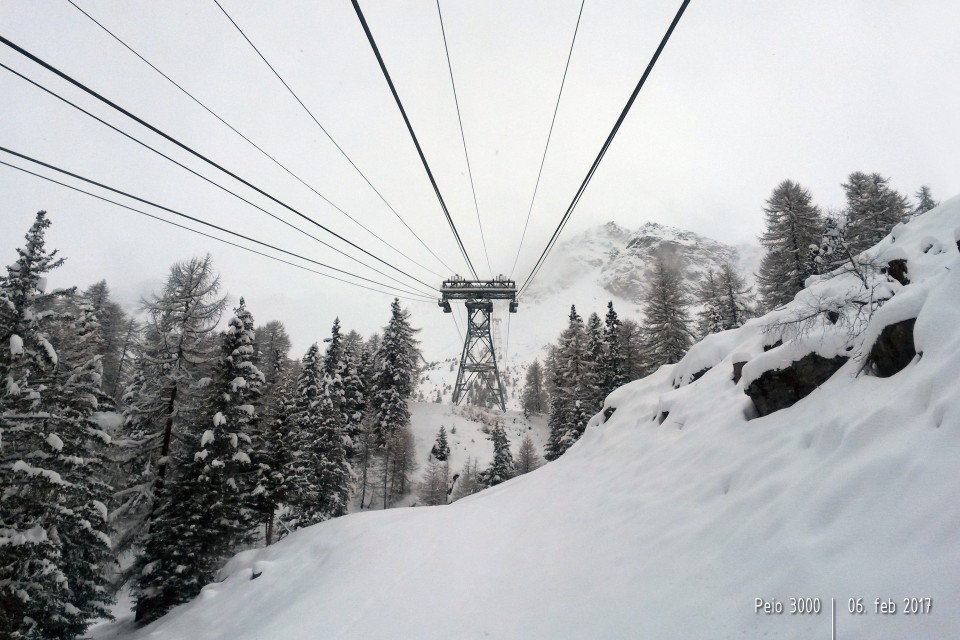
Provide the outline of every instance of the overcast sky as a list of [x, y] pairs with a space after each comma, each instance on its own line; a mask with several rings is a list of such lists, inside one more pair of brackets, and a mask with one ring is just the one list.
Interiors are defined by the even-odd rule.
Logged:
[[[839, 207], [843, 200], [840, 184], [852, 170], [879, 171], [907, 194], [928, 183], [939, 200], [960, 194], [960, 93], [958, 89], [960, 2], [945, 1], [693, 1], [593, 180], [563, 237], [610, 219], [634, 228], [647, 221], [667, 223], [732, 243], [752, 241], [761, 230], [761, 205], [777, 182], [788, 177], [809, 187], [820, 206]], [[247, 45], [211, 0], [155, 2], [75, 0], [80, 6], [336, 204], [394, 246], [389, 248], [337, 212], [197, 106], [64, 0], [5, 0], [0, 3], [0, 33], [382, 258], [432, 284], [441, 276], [450, 273], [397, 220]], [[53, 222], [49, 243], [69, 259], [52, 283], [86, 285], [104, 277], [125, 306], [158, 286], [172, 261], [211, 251], [231, 295], [244, 295], [258, 320], [283, 319], [299, 351], [327, 332], [334, 316], [367, 334], [385, 322], [389, 299], [230, 248], [0, 166], [0, 251], [7, 264], [37, 209], [47, 209]], [[443, 0], [442, 9], [492, 271], [509, 275], [529, 204], [580, 3], [576, 0]], [[222, 0], [225, 7], [384, 196], [451, 269], [467, 272], [349, 0], [267, 2]], [[151, 153], [0, 68], [0, 144], [169, 206], [370, 278], [384, 280]], [[680, 4], [675, 1], [587, 0], [540, 188], [515, 277], [523, 280], [566, 207]], [[472, 201], [435, 2], [365, 0], [364, 10], [466, 246], [482, 277], [489, 274]], [[325, 241], [323, 233], [66, 84], [3, 45], [0, 60]], [[434, 303], [410, 303], [419, 317], [440, 313]], [[450, 325], [442, 340], [453, 345], [457, 338]]]

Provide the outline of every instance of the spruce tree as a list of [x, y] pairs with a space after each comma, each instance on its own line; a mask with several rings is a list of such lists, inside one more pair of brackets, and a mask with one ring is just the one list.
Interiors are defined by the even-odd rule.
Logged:
[[291, 415], [294, 409], [292, 394], [295, 390], [295, 380], [281, 369], [276, 379], [275, 387], [270, 407], [266, 409], [264, 417], [265, 427], [262, 431], [253, 458], [257, 473], [256, 486], [253, 492], [256, 504], [265, 528], [265, 542], [268, 546], [277, 538], [282, 536], [284, 529], [279, 530], [279, 536], [275, 536], [276, 514], [281, 505], [289, 504], [292, 487], [292, 475], [294, 460], [295, 435], [291, 427]]
[[587, 371], [583, 381], [585, 404], [592, 410], [599, 410], [602, 406], [606, 396], [604, 386], [602, 366], [605, 356], [604, 326], [598, 314], [594, 312], [589, 316], [586, 327], [587, 335], [587, 347], [585, 363]]
[[818, 243], [823, 229], [823, 220], [820, 210], [813, 204], [810, 192], [798, 184], [785, 179], [774, 190], [764, 208], [765, 230], [759, 239], [765, 253], [762, 258], [757, 275], [758, 289], [765, 308], [772, 309], [790, 301], [804, 288], [806, 279], [817, 271], [809, 256], [810, 246]]
[[148, 622], [162, 615], [173, 606], [193, 598], [205, 584], [213, 581], [220, 566], [232, 555], [251, 542], [255, 518], [252, 479], [255, 475], [252, 467], [250, 434], [257, 419], [257, 407], [264, 378], [254, 362], [257, 353], [253, 319], [242, 298], [222, 337], [219, 358], [203, 404], [208, 409], [197, 412], [204, 418], [187, 426], [183, 444], [176, 454], [177, 470], [159, 500], [142, 556], [138, 561], [140, 575], [135, 588], [137, 621]]
[[602, 395], [604, 399], [614, 390], [625, 384], [628, 380], [626, 376], [626, 362], [622, 342], [622, 325], [611, 301], [608, 301], [607, 310], [604, 321], [603, 346], [602, 356], [600, 363]]
[[441, 425], [436, 437], [435, 443], [431, 449], [430, 455], [437, 460], [443, 462], [447, 460], [450, 454], [450, 449], [447, 438], [445, 427]]
[[561, 335], [552, 356], [553, 366], [551, 371], [552, 387], [550, 394], [550, 414], [548, 421], [550, 432], [545, 454], [546, 460], [553, 460], [560, 456], [572, 442], [572, 437], [568, 434], [582, 432], [580, 425], [574, 424], [579, 413], [578, 404], [589, 397], [584, 385], [584, 381], [589, 372], [588, 357], [588, 338], [582, 319], [577, 313], [575, 307], [571, 306], [567, 327]]
[[44, 233], [51, 224], [42, 210], [26, 235], [26, 246], [17, 250], [18, 258], [0, 279], [0, 439], [0, 636], [45, 639], [78, 637], [93, 619], [110, 616], [108, 608], [111, 598], [103, 573], [111, 554], [107, 530], [106, 487], [102, 482], [102, 435], [91, 417], [97, 409], [103, 368], [98, 355], [71, 363], [62, 361], [48, 338], [55, 322], [65, 320], [42, 310], [56, 298], [71, 294], [72, 290], [47, 292], [47, 273], [63, 264], [56, 251], [46, 252]]
[[512, 478], [516, 470], [508, 439], [502, 424], [498, 423], [493, 429], [489, 437], [493, 444], [494, 450], [493, 459], [487, 469], [482, 472], [478, 478], [480, 483], [485, 486], [494, 486]]
[[368, 403], [367, 375], [365, 370], [366, 362], [366, 348], [358, 334], [356, 339], [345, 340], [344, 347], [344, 364], [341, 374], [343, 389], [343, 412], [345, 420], [344, 433], [348, 440], [350, 458], [358, 455], [361, 445], [363, 425], [363, 419]]
[[321, 411], [323, 384], [322, 363], [318, 345], [314, 343], [303, 357], [296, 385], [296, 396], [292, 413], [289, 417], [294, 444], [293, 459], [290, 469], [291, 489], [290, 493], [291, 513], [291, 528], [302, 528], [323, 520], [322, 516], [315, 511], [318, 502], [316, 473], [317, 467], [315, 439], [321, 427], [322, 416]]
[[418, 362], [420, 356], [415, 335], [417, 330], [413, 329], [409, 321], [409, 312], [401, 308], [396, 298], [391, 305], [391, 317], [378, 343], [374, 363], [371, 399], [373, 413], [372, 434], [374, 444], [383, 454], [383, 508], [388, 506], [390, 493], [387, 488], [390, 465], [391, 448], [398, 446], [403, 442], [401, 430], [409, 425], [410, 415], [407, 402], [414, 390], [417, 378]]
[[895, 225], [908, 219], [909, 206], [907, 199], [889, 186], [889, 179], [877, 173], [867, 174], [858, 171], [850, 174], [847, 182], [842, 185], [846, 195], [847, 204], [845, 212], [846, 218], [845, 238], [852, 256], [856, 256], [865, 250], [875, 245], [889, 233]]
[[678, 363], [694, 341], [694, 337], [690, 327], [691, 323], [688, 313], [688, 298], [680, 270], [666, 257], [659, 255], [654, 258], [646, 286], [643, 306], [644, 322], [642, 329], [641, 341], [644, 357], [649, 367], [653, 370], [664, 364]]
[[922, 185], [919, 190], [915, 193], [915, 197], [917, 200], [917, 204], [912, 211], [912, 215], [915, 216], [919, 215], [939, 206], [939, 202], [935, 201], [932, 197], [930, 187], [926, 185]]
[[88, 307], [88, 312], [96, 316], [98, 323], [95, 340], [98, 344], [97, 352], [102, 355], [103, 381], [101, 386], [104, 392], [117, 400], [126, 381], [124, 376], [130, 373], [128, 355], [133, 345], [135, 323], [111, 297], [109, 287], [104, 279], [87, 288], [83, 293], [82, 300]]
[[450, 480], [449, 463], [445, 460], [433, 458], [428, 461], [428, 465], [418, 488], [418, 495], [422, 503], [427, 506], [447, 505], [447, 493]]

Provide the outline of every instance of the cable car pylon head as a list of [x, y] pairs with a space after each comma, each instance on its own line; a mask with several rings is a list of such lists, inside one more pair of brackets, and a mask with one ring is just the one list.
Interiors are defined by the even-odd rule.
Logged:
[[462, 352], [457, 379], [453, 392], [453, 400], [456, 405], [462, 401], [469, 385], [475, 380], [495, 399], [501, 410], [505, 411], [505, 392], [499, 371], [491, 330], [491, 317], [494, 299], [508, 301], [509, 313], [516, 313], [518, 307], [516, 282], [501, 275], [491, 280], [468, 280], [456, 275], [443, 282], [440, 290], [442, 295], [438, 303], [445, 313], [452, 313], [450, 302], [455, 301], [464, 301], [468, 314], [467, 331]]

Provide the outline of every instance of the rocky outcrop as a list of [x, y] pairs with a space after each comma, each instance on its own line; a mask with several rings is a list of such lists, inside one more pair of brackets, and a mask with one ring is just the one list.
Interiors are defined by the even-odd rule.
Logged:
[[760, 417], [791, 406], [808, 395], [829, 378], [849, 359], [843, 355], [827, 358], [814, 353], [810, 353], [786, 367], [765, 372], [746, 387], [745, 392], [752, 400]]
[[909, 364], [917, 354], [913, 334], [916, 318], [901, 321], [884, 327], [869, 353], [866, 361], [865, 368], [869, 373], [878, 377], [889, 377], [899, 372]]

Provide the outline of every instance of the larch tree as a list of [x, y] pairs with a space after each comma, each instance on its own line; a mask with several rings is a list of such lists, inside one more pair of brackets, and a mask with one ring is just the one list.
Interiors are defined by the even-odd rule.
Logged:
[[687, 292], [680, 269], [666, 256], [658, 255], [654, 258], [645, 288], [643, 305], [644, 323], [642, 327], [641, 340], [644, 357], [649, 367], [654, 370], [664, 364], [673, 364], [680, 361], [694, 341], [688, 309], [689, 304]]
[[242, 297], [222, 336], [219, 355], [210, 384], [204, 389], [203, 409], [197, 411], [199, 422], [188, 424], [176, 455], [177, 471], [160, 497], [140, 561], [140, 576], [135, 586], [137, 621], [147, 622], [161, 616], [173, 606], [192, 599], [204, 585], [214, 580], [218, 569], [229, 557], [252, 542], [255, 517], [252, 479], [255, 475], [250, 454], [261, 390], [265, 378], [256, 365], [257, 350], [253, 318]]
[[220, 279], [214, 268], [211, 258], [207, 256], [174, 263], [162, 290], [142, 301], [146, 319], [136, 372], [123, 397], [124, 420], [119, 445], [125, 452], [120, 462], [132, 471], [129, 480], [118, 489], [115, 499], [116, 508], [110, 517], [122, 531], [119, 549], [129, 548], [144, 534], [154, 505], [161, 496], [172, 457], [174, 441], [186, 432], [186, 420], [191, 417], [194, 392], [218, 354], [218, 345], [213, 338], [227, 300], [220, 295]]
[[45, 231], [51, 224], [42, 210], [28, 231], [24, 248], [17, 248], [18, 258], [0, 279], [0, 523], [0, 637], [46, 639], [79, 637], [94, 618], [109, 617], [110, 592], [104, 574], [111, 555], [107, 526], [107, 488], [102, 481], [102, 448], [105, 438], [91, 417], [97, 409], [103, 369], [99, 355], [64, 363], [48, 338], [55, 322], [66, 320], [44, 310], [54, 298], [72, 294], [70, 290], [47, 291], [47, 274], [64, 262], [45, 248]]
[[542, 462], [538, 453], [536, 447], [530, 434], [526, 434], [522, 441], [517, 453], [515, 468], [516, 475], [520, 475], [528, 473], [540, 467]]
[[846, 197], [845, 215], [846, 219], [845, 236], [850, 252], [854, 256], [873, 246], [886, 236], [895, 225], [908, 219], [910, 210], [907, 198], [890, 187], [888, 179], [877, 173], [868, 174], [858, 171], [850, 174], [847, 182], [842, 184]]
[[939, 206], [939, 202], [933, 199], [929, 185], [922, 185], [915, 194], [915, 198], [917, 199], [917, 203], [912, 212], [913, 217], [919, 215]]
[[525, 416], [544, 413], [547, 409], [548, 405], [547, 395], [544, 376], [544, 369], [539, 360], [535, 359], [528, 367], [525, 376], [525, 381], [521, 396], [521, 404]]
[[812, 197], [809, 191], [793, 181], [784, 180], [774, 190], [763, 209], [764, 213], [765, 229], [759, 240], [765, 250], [757, 274], [758, 289], [764, 307], [769, 310], [789, 302], [804, 288], [806, 279], [815, 273], [816, 269], [809, 256], [811, 245], [816, 245], [820, 239], [824, 224], [821, 212], [812, 202]]

